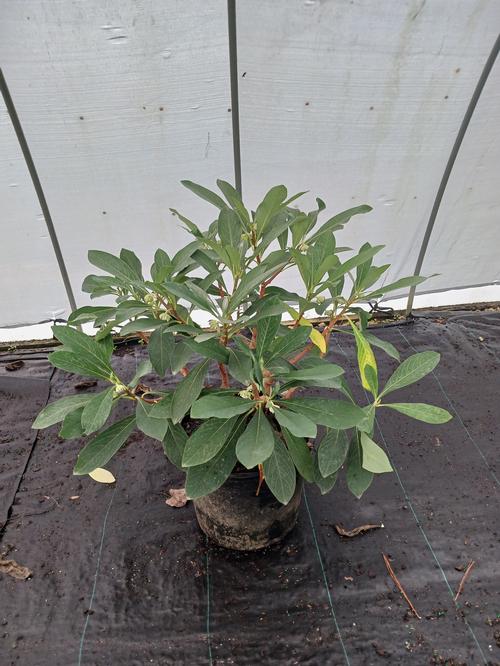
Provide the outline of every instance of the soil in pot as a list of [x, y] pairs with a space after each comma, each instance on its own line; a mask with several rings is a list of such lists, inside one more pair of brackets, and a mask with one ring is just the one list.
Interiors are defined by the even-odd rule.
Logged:
[[201, 529], [215, 543], [226, 548], [245, 551], [256, 550], [278, 542], [293, 529], [296, 523], [302, 494], [302, 480], [298, 475], [296, 487], [293, 497], [287, 505], [281, 504], [272, 494], [264, 482], [257, 497], [258, 475], [257, 470], [243, 471], [235, 470], [219, 489], [207, 496], [194, 500], [196, 515]]

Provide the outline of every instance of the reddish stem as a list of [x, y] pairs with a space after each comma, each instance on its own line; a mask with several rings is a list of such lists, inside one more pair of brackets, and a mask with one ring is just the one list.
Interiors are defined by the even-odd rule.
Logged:
[[218, 363], [218, 365], [221, 377], [221, 388], [229, 388], [229, 378], [225, 365], [222, 363]]

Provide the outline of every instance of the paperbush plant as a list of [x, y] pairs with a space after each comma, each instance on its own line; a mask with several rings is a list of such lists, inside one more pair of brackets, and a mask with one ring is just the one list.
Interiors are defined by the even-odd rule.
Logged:
[[[33, 425], [41, 429], [62, 421], [61, 438], [93, 436], [79, 454], [73, 473], [83, 476], [105, 466], [136, 428], [160, 442], [169, 461], [185, 472], [187, 497], [198, 498], [218, 489], [238, 465], [259, 471], [259, 487], [263, 479], [279, 502], [286, 504], [295, 492], [297, 473], [325, 493], [331, 490], [343, 467], [351, 493], [360, 498], [376, 474], [392, 471], [386, 452], [373, 440], [375, 414], [380, 409], [390, 409], [428, 423], [439, 424], [452, 418], [446, 410], [428, 404], [391, 402], [393, 392], [422, 378], [436, 367], [440, 354], [430, 350], [410, 356], [397, 367], [384, 386], [380, 386], [373, 347], [400, 361], [396, 348], [367, 330], [369, 316], [359, 305], [379, 298], [386, 293], [422, 282], [423, 277], [407, 277], [383, 286], [376, 286], [390, 265], [374, 266], [374, 258], [383, 246], [365, 243], [358, 252], [337, 245], [336, 234], [354, 217], [371, 211], [367, 204], [348, 209], [319, 224], [318, 219], [326, 205], [318, 198], [316, 209], [305, 213], [292, 205], [304, 192], [289, 197], [283, 184], [272, 188], [253, 212], [247, 209], [237, 191], [226, 181], [217, 181], [221, 195], [189, 181], [182, 181], [189, 190], [216, 207], [215, 219], [205, 231], [174, 209], [171, 209], [194, 239], [173, 256], [158, 248], [148, 279], [144, 278], [141, 263], [133, 252], [123, 248], [119, 256], [96, 250], [89, 251], [89, 261], [106, 275], [88, 275], [82, 287], [91, 297], [114, 296], [116, 305], [84, 306], [72, 312], [67, 325], [53, 327], [54, 335], [63, 345], [48, 356], [54, 367], [109, 383], [101, 393], [71, 395], [46, 406]], [[130, 382], [118, 376], [112, 366], [113, 333], [141, 336], [148, 345], [148, 359], [142, 362]], [[368, 398], [358, 405], [344, 375], [344, 368], [326, 357], [332, 334], [355, 336], [359, 378]], [[148, 388], [140, 379], [153, 372], [164, 378], [169, 374], [180, 375], [174, 390]], [[297, 294], [274, 284], [275, 279], [293, 266], [297, 268], [303, 285]], [[113, 408], [122, 400], [132, 401], [133, 413], [119, 421], [113, 420]], [[209, 365], [218, 364], [221, 386], [205, 385]], [[310, 397], [302, 390], [312, 387], [328, 388], [329, 397]], [[312, 312], [326, 319], [322, 329], [314, 328], [305, 315]], [[93, 338], [77, 329], [90, 321], [99, 331]], [[189, 436], [184, 426], [190, 417], [200, 423]]]

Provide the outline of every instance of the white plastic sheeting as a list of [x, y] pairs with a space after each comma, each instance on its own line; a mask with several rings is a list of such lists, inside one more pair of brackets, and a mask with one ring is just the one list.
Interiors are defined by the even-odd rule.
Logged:
[[[292, 191], [310, 189], [305, 203], [313, 205], [316, 194], [325, 200], [331, 213], [365, 202], [374, 206], [373, 213], [353, 219], [342, 235], [342, 244], [356, 247], [365, 241], [387, 244], [382, 258], [393, 264], [388, 279], [412, 273], [439, 182], [460, 124], [500, 25], [500, 4], [495, 0], [401, 0], [397, 2], [321, 0], [236, 1], [243, 184], [244, 196], [253, 206], [271, 185], [282, 182]], [[214, 187], [216, 177], [233, 180], [226, 3], [221, 0], [72, 2], [61, 0], [0, 1], [0, 60], [42, 182], [78, 304], [87, 302], [79, 290], [82, 278], [90, 271], [86, 257], [89, 247], [118, 252], [122, 246], [133, 248], [147, 264], [158, 245], [174, 252], [187, 238], [169, 212], [169, 207], [179, 208], [206, 228], [214, 213], [178, 184], [183, 177]], [[497, 62], [484, 91], [455, 165], [424, 263], [423, 274], [440, 273], [421, 289], [432, 290], [491, 283], [500, 278], [497, 259], [500, 139], [497, 131], [500, 66]], [[67, 314], [68, 306], [57, 265], [29, 177], [4, 108], [0, 106], [1, 326], [32, 322]]]

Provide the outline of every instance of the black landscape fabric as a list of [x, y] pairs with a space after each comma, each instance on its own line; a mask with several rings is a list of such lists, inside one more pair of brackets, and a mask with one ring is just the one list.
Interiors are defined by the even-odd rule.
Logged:
[[[359, 502], [350, 495], [342, 478], [330, 494], [321, 497], [316, 489], [307, 486], [297, 527], [280, 545], [255, 553], [234, 553], [211, 545], [197, 527], [191, 502], [179, 509], [164, 504], [170, 488], [182, 488], [184, 476], [167, 462], [159, 443], [137, 432], [109, 465], [118, 482], [108, 487], [71, 474], [81, 440], [59, 440], [56, 426], [36, 434], [30, 423], [44, 403], [76, 392], [82, 379], [51, 368], [43, 354], [19, 352], [25, 363], [18, 370], [5, 371], [7, 356], [0, 358], [0, 555], [32, 570], [32, 577], [21, 581], [0, 570], [0, 666], [228, 664], [244, 665], [269, 664], [345, 665], [374, 664], [500, 664], [500, 600], [498, 431], [500, 424], [500, 312], [433, 312], [409, 325], [381, 328], [377, 335], [395, 344], [405, 357], [415, 351], [437, 349], [443, 356], [436, 372], [398, 394], [398, 399], [435, 403], [450, 410], [455, 418], [443, 426], [432, 426], [381, 410], [375, 439], [387, 449], [397, 473], [380, 475]], [[357, 385], [352, 337], [340, 334], [331, 347], [331, 359], [346, 362], [351, 385]], [[144, 351], [139, 345], [120, 348], [115, 366], [124, 377], [131, 376]], [[350, 529], [366, 524], [383, 524], [382, 528], [349, 538], [337, 534], [336, 523]], [[383, 552], [422, 619], [416, 618], [389, 576]], [[382, 377], [386, 378], [395, 364], [389, 357], [377, 352]], [[453, 599], [470, 561], [473, 565], [456, 604]]]

